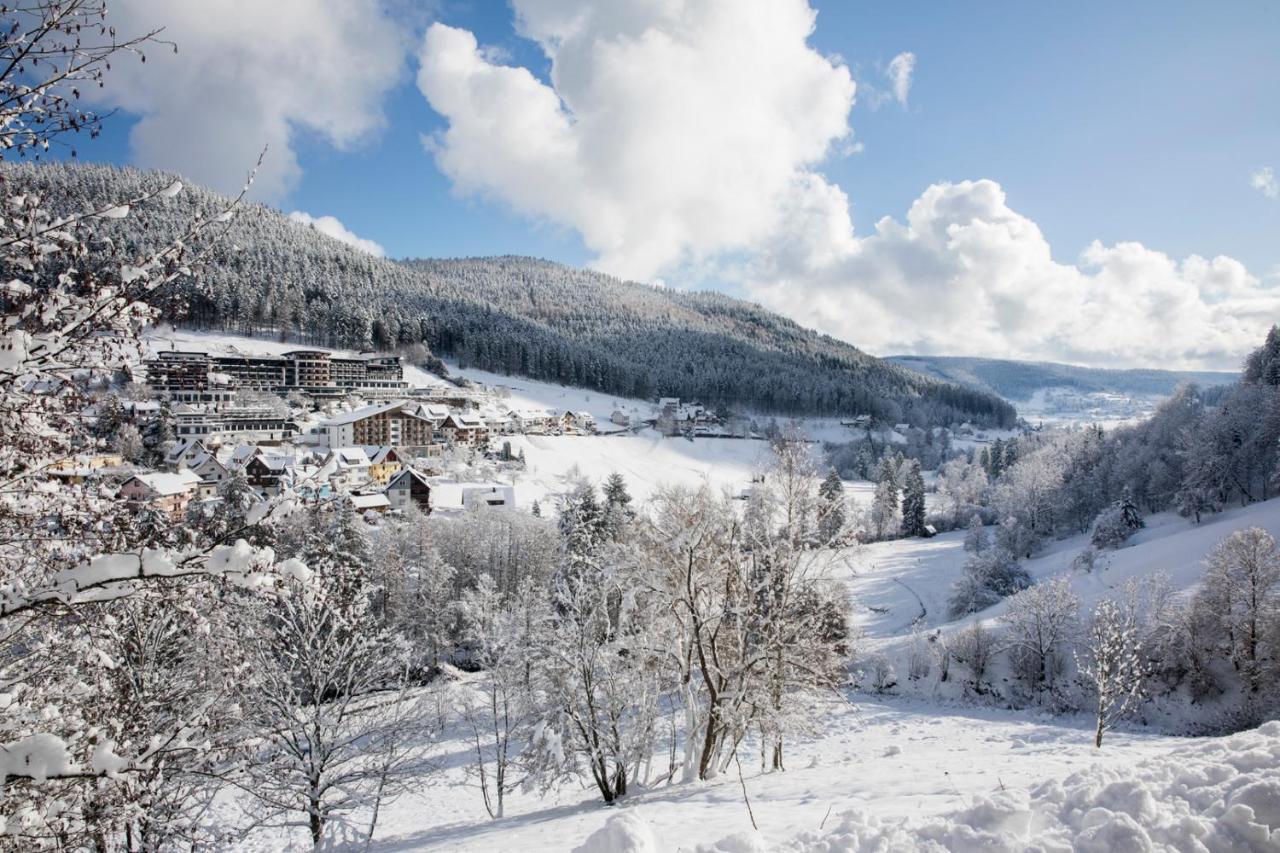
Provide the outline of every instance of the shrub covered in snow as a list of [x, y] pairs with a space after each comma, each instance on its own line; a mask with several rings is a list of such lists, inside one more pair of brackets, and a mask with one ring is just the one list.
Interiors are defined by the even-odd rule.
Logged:
[[1144, 527], [1144, 523], [1132, 501], [1127, 496], [1104, 509], [1094, 520], [1091, 531], [1091, 545], [1097, 549], [1114, 549], [1120, 547], [1138, 530]]

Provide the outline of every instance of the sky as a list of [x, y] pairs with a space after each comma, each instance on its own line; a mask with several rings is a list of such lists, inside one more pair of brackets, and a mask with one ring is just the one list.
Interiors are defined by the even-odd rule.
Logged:
[[222, 191], [236, 191], [264, 145], [268, 152], [253, 195], [327, 234], [388, 257], [517, 254], [538, 256], [668, 287], [718, 289], [748, 298], [877, 354], [920, 353], [1048, 359], [1103, 366], [1234, 368], [1280, 313], [1280, 4], [1264, 0], [1225, 4], [1130, 2], [931, 4], [805, 0], [491, 0], [480, 2], [389, 0], [116, 0], [110, 16], [125, 34], [162, 26], [178, 52], [156, 45], [145, 62], [116, 62], [96, 99], [116, 111], [99, 139], [79, 146], [80, 159], [171, 169]]

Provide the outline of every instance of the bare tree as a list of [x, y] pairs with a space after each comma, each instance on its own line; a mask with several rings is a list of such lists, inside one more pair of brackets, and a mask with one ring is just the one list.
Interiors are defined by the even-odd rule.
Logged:
[[404, 781], [420, 767], [410, 746], [426, 732], [425, 716], [406, 694], [409, 646], [380, 624], [371, 609], [372, 590], [355, 570], [293, 581], [246, 626], [251, 666], [238, 686], [238, 697], [245, 709], [250, 734], [263, 744], [235, 782], [258, 802], [263, 823], [305, 827], [313, 845], [320, 846], [331, 823], [364, 808], [375, 815], [382, 802], [402, 790]]
[[550, 617], [543, 590], [529, 581], [509, 597], [501, 595], [490, 575], [482, 575], [474, 589], [464, 592], [458, 604], [462, 624], [461, 636], [469, 662], [480, 669], [475, 676], [458, 684], [455, 690], [457, 707], [471, 735], [475, 754], [474, 769], [488, 814], [495, 819], [503, 816], [506, 795], [523, 781], [514, 775], [521, 751], [529, 744], [539, 712], [535, 682], [536, 644]]
[[1132, 598], [1127, 606], [1108, 598], [1101, 601], [1093, 610], [1085, 636], [1085, 657], [1076, 656], [1079, 672], [1094, 693], [1096, 714], [1095, 746], [1101, 748], [1104, 733], [1134, 708], [1145, 693], [1147, 666], [1142, 655], [1142, 640]]
[[958, 662], [968, 668], [973, 677], [973, 687], [975, 692], [984, 693], [984, 680], [997, 650], [992, 632], [979, 621], [975, 621], [969, 626], [956, 634], [952, 639], [950, 645], [952, 657]]
[[1240, 671], [1250, 692], [1256, 693], [1280, 671], [1280, 665], [1275, 662], [1280, 655], [1280, 578], [1280, 555], [1274, 538], [1262, 528], [1255, 527], [1234, 532], [1224, 539], [1209, 556], [1204, 581], [1194, 606], [1213, 615], [1220, 626], [1223, 647], [1236, 668]]
[[1063, 664], [1063, 657], [1078, 633], [1080, 603], [1067, 578], [1059, 577], [1036, 584], [1010, 598], [1001, 620], [1009, 627], [1008, 638], [1009, 650], [1015, 669], [1023, 680], [1037, 690], [1051, 690]]

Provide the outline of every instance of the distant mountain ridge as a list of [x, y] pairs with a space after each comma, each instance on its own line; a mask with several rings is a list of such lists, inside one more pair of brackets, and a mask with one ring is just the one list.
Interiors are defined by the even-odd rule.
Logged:
[[997, 394], [1010, 401], [1027, 401], [1039, 389], [1053, 387], [1068, 387], [1084, 393], [1112, 392], [1135, 396], [1168, 396], [1180, 385], [1192, 383], [1207, 387], [1229, 384], [1239, 379], [1238, 373], [1205, 371], [1170, 371], [1154, 369], [1115, 369], [1091, 368], [1059, 363], [966, 357], [889, 355], [886, 360], [938, 379]]
[[[758, 305], [717, 293], [689, 293], [657, 288], [536, 259], [515, 257], [398, 261], [375, 258], [285, 217], [277, 210], [252, 203], [241, 208], [198, 285], [190, 283], [160, 302], [167, 318], [193, 327], [343, 348], [392, 350], [420, 343], [465, 365], [635, 398], [674, 396], [780, 415], [870, 415], [891, 422], [944, 424], [967, 420], [994, 425], [1011, 425], [1017, 417], [1013, 407], [996, 395], [924, 375], [867, 354], [846, 343], [805, 328]], [[3, 164], [0, 173], [18, 187], [61, 202], [69, 214], [167, 186], [179, 175], [89, 164]], [[175, 198], [142, 206], [125, 219], [101, 222], [99, 232], [132, 249], [155, 247], [177, 236], [196, 211], [212, 212], [226, 203], [224, 196], [190, 185]]]

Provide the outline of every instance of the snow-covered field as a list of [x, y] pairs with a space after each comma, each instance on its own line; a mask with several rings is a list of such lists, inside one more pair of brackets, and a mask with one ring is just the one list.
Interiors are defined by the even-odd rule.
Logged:
[[[943, 815], [968, 807], [976, 796], [992, 796], [1003, 790], [1023, 791], [1047, 778], [1061, 777], [1096, 766], [1113, 773], [1140, 760], [1160, 756], [1181, 740], [1146, 734], [1118, 734], [1101, 752], [1092, 748], [1090, 719], [1030, 719], [1014, 712], [902, 700], [875, 700], [839, 709], [825, 717], [823, 737], [796, 745], [787, 772], [763, 774], [744, 757], [744, 781], [761, 837], [777, 845], [799, 833], [838, 826], [843, 813], [852, 809], [888, 821]], [[752, 828], [736, 773], [710, 783], [690, 783], [636, 792], [617, 808], [602, 807], [594, 790], [567, 788], [545, 799], [532, 795], [514, 797], [508, 817], [495, 821], [486, 816], [477, 790], [468, 787], [461, 768], [446, 770], [444, 779], [392, 805], [372, 849], [379, 851], [510, 851], [549, 853], [572, 850], [620, 812], [636, 816], [649, 826], [659, 842], [651, 851], [691, 850]], [[462, 739], [443, 743], [441, 753], [450, 764], [466, 761], [467, 744]]]

